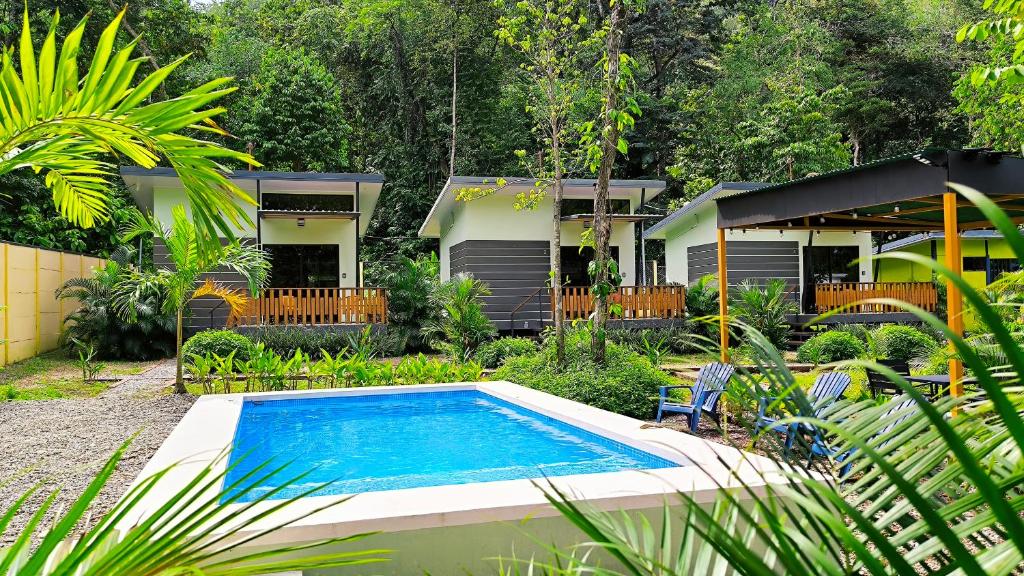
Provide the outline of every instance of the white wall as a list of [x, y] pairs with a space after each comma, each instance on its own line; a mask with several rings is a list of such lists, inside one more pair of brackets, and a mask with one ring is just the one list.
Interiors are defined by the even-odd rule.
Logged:
[[[175, 205], [184, 205], [187, 213], [191, 215], [190, 204], [187, 199], [184, 189], [178, 187], [174, 188], [154, 188], [154, 214], [165, 226], [169, 226], [172, 220], [172, 210]], [[255, 226], [244, 225], [236, 228], [236, 235], [243, 238], [256, 238]], [[253, 204], [238, 202], [254, 224], [257, 216], [257, 207]]]
[[[260, 236], [262, 244], [337, 244], [339, 248], [339, 259], [340, 287], [354, 287], [358, 285], [358, 271], [356, 263], [356, 225], [354, 220], [312, 219], [307, 218], [304, 227], [298, 227], [295, 218], [271, 218], [262, 220], [260, 227]], [[184, 205], [190, 213], [189, 206], [184, 190], [179, 188], [154, 189], [154, 214], [165, 226], [170, 224], [172, 217], [172, 208], [179, 204]], [[237, 230], [238, 236], [244, 238], [257, 238], [256, 226], [244, 226]], [[255, 224], [257, 216], [257, 207], [246, 203], [243, 208]]]
[[[666, 245], [666, 281], [688, 284], [698, 279], [688, 278], [687, 247], [717, 242], [717, 212], [712, 202], [693, 213], [687, 215], [675, 223], [667, 234]], [[815, 232], [813, 246], [858, 246], [860, 250], [859, 282], [872, 282], [872, 264], [871, 260], [872, 248], [870, 234], [865, 232], [856, 233], [845, 231], [825, 231], [820, 233]], [[776, 230], [748, 230], [744, 232], [737, 230], [729, 230], [726, 234], [726, 241], [794, 241], [798, 243], [799, 251], [801, 286], [804, 282], [803, 264], [803, 248], [808, 244], [809, 232], [805, 230], [784, 230], [781, 234]]]
[[[551, 235], [552, 201], [548, 197], [536, 209], [516, 211], [513, 206], [514, 198], [506, 195], [494, 195], [465, 202], [457, 202], [452, 212], [441, 217], [440, 258], [442, 280], [450, 277], [449, 248], [467, 240], [511, 240], [549, 241]], [[636, 284], [634, 223], [617, 222], [613, 224], [610, 246], [618, 247], [620, 271], [624, 273], [623, 284], [629, 285]], [[582, 222], [563, 222], [561, 228], [561, 246], [579, 246], [583, 227]]]
[[304, 227], [299, 227], [294, 218], [272, 218], [261, 221], [261, 244], [291, 244], [295, 245], [310, 244], [327, 245], [336, 243], [339, 247], [339, 287], [354, 287], [358, 285], [358, 270], [356, 266], [356, 224], [354, 220], [316, 219], [306, 219]]

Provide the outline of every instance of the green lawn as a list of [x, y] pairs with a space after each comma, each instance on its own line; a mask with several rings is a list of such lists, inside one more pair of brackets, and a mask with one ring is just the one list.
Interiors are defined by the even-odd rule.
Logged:
[[141, 373], [156, 363], [151, 361], [145, 362], [117, 361], [102, 362], [105, 366], [98, 376], [100, 380], [83, 382], [81, 371], [73, 360], [67, 357], [59, 350], [9, 365], [0, 369], [0, 401], [17, 400], [41, 400], [61, 398], [86, 398], [98, 395], [116, 382], [107, 380]]

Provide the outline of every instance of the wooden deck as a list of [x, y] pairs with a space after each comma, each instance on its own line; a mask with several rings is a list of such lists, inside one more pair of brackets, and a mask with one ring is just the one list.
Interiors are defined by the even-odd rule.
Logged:
[[[671, 285], [667, 286], [621, 286], [610, 296], [611, 304], [621, 306], [621, 314], [615, 314], [611, 318], [624, 320], [641, 319], [653, 320], [658, 319], [681, 319], [685, 317], [685, 287]], [[594, 301], [589, 285], [585, 287], [564, 287], [563, 292], [563, 316], [564, 320], [587, 319], [592, 314]], [[552, 312], [554, 309], [554, 303], [552, 298]]]
[[867, 299], [894, 299], [912, 304], [930, 312], [935, 312], [938, 304], [938, 295], [934, 284], [927, 282], [845, 282], [841, 283], [819, 284], [815, 286], [815, 304], [818, 314], [840, 309], [845, 313], [894, 313], [905, 312], [901, 307], [886, 304], [864, 303]]
[[242, 313], [229, 316], [227, 327], [270, 325], [286, 326], [383, 324], [387, 322], [387, 294], [384, 288], [364, 287], [360, 288], [273, 288], [262, 291], [258, 297], [250, 300], [248, 306]]

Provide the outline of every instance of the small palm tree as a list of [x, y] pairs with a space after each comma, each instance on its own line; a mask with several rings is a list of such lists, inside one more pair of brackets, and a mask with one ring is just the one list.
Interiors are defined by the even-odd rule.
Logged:
[[229, 306], [232, 313], [240, 313], [249, 301], [246, 292], [227, 287], [210, 279], [203, 279], [204, 275], [218, 268], [226, 268], [240, 274], [247, 282], [250, 294], [256, 295], [264, 286], [269, 276], [270, 264], [263, 250], [233, 242], [218, 250], [203, 250], [198, 227], [188, 218], [183, 206], [179, 205], [172, 210], [172, 222], [170, 228], [166, 228], [155, 218], [150, 218], [136, 211], [133, 221], [125, 232], [124, 241], [129, 241], [143, 234], [151, 234], [165, 245], [173, 268], [135, 274], [118, 284], [115, 297], [117, 311], [124, 318], [133, 320], [136, 314], [136, 303], [155, 286], [161, 286], [166, 292], [163, 310], [176, 316], [176, 375], [175, 392], [185, 393], [181, 350], [183, 331], [182, 323], [184, 311], [189, 302], [198, 297], [211, 296], [223, 299]]
[[773, 278], [761, 285], [750, 279], [745, 280], [738, 285], [734, 295], [730, 300], [730, 306], [735, 316], [746, 325], [761, 333], [779, 350], [784, 350], [789, 342], [791, 330], [788, 317], [799, 312], [796, 302], [789, 294], [789, 287], [784, 280]]
[[484, 311], [480, 298], [491, 294], [487, 285], [469, 275], [459, 274], [438, 286], [432, 300], [437, 309], [437, 317], [431, 320], [424, 328], [424, 333], [434, 346], [443, 350], [458, 361], [467, 361], [480, 344], [496, 336], [496, 329]]
[[[56, 41], [59, 13], [55, 13], [48, 33], [35, 57], [26, 6], [19, 46], [5, 49], [0, 56], [0, 176], [22, 167], [43, 173], [59, 213], [75, 225], [88, 228], [109, 218], [110, 201], [109, 180], [116, 175], [115, 157], [123, 157], [148, 169], [163, 161], [175, 169], [184, 184], [204, 248], [219, 245], [218, 236], [233, 238], [233, 230], [250, 221], [241, 206], [254, 200], [226, 177], [223, 161], [256, 164], [249, 155], [180, 133], [185, 129], [199, 133], [226, 134], [211, 120], [225, 110], [220, 107], [204, 108], [211, 103], [236, 89], [228, 86], [229, 78], [216, 79], [168, 101], [153, 101], [152, 94], [184, 60], [185, 56], [134, 83], [142, 59], [132, 57], [137, 40], [115, 51], [114, 44], [124, 11], [117, 15], [100, 36], [90, 65], [86, 68], [77, 61], [87, 18], [83, 18], [64, 40], [58, 53]], [[21, 69], [16, 71], [15, 53]]]

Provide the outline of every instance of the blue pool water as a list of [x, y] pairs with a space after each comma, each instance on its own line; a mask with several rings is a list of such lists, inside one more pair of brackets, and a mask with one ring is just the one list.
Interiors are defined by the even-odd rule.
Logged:
[[262, 482], [240, 500], [251, 501], [311, 468], [314, 472], [272, 496], [287, 499], [325, 482], [335, 482], [315, 495], [345, 494], [419, 487], [644, 469], [678, 467], [676, 463], [477, 391], [405, 393], [244, 402], [234, 439], [225, 486], [230, 486], [265, 461], [278, 466], [287, 464], [285, 469]]

